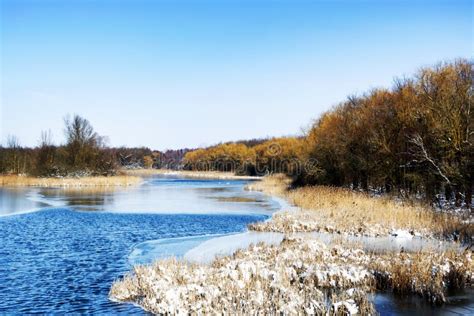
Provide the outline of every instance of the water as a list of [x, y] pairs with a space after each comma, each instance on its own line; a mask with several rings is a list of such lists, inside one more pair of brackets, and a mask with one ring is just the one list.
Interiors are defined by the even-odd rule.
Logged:
[[[183, 257], [191, 261], [208, 262], [215, 255], [228, 254], [236, 249], [258, 241], [278, 244], [284, 235], [276, 233], [245, 232], [247, 223], [264, 220], [286, 203], [277, 199], [270, 199], [259, 193], [243, 191], [244, 181], [182, 179], [175, 177], [151, 177], [142, 185], [130, 188], [108, 189], [83, 189], [79, 190], [43, 188], [15, 189], [0, 188], [0, 314], [47, 313], [144, 314], [141, 309], [130, 304], [116, 303], [108, 300], [108, 292], [113, 281], [131, 270], [133, 264], [145, 264], [157, 259], [172, 256]], [[472, 289], [449, 294], [450, 303], [434, 308], [419, 297], [411, 296], [401, 298], [389, 293], [377, 293], [373, 300], [377, 310], [383, 315], [455, 315], [474, 314], [474, 292]], [[432, 244], [428, 241], [411, 241], [407, 244], [391, 237], [379, 239], [362, 238], [355, 240], [369, 250], [396, 250], [402, 247], [408, 251], [428, 247], [436, 249], [447, 245]], [[328, 234], [313, 234], [315, 238], [328, 242], [335, 236]]]
[[402, 316], [419, 315], [453, 316], [458, 315], [474, 315], [474, 289], [465, 289], [461, 290], [453, 291], [447, 295], [448, 302], [441, 306], [433, 306], [425, 300], [417, 296], [404, 296], [402, 297], [394, 295], [391, 293], [377, 293], [374, 298], [374, 304], [380, 315], [398, 315]]
[[18, 189], [0, 189], [0, 303], [0, 313], [108, 313], [121, 314], [142, 313], [141, 309], [129, 304], [118, 304], [108, 300], [108, 292], [113, 281], [130, 270], [133, 263], [144, 263], [142, 253], [146, 251], [148, 260], [171, 255], [181, 255], [201, 242], [214, 236], [244, 231], [248, 223], [263, 220], [278, 208], [277, 204], [260, 194], [243, 191], [244, 181], [193, 180], [170, 178], [153, 178], [142, 186], [126, 189], [110, 190]]

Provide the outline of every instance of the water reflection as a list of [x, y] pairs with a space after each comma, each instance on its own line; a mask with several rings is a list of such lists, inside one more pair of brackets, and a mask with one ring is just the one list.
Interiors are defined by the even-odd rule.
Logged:
[[5, 215], [10, 215], [18, 213], [24, 213], [32, 211], [43, 207], [47, 207], [48, 204], [34, 199], [34, 195], [32, 191], [27, 189], [15, 188], [0, 188], [0, 216]]
[[96, 188], [64, 188], [66, 189], [48, 188], [39, 190], [38, 194], [46, 203], [49, 201], [54, 201], [58, 205], [79, 209], [102, 210], [105, 205], [112, 205], [116, 192], [124, 189], [108, 187], [98, 187]]
[[66, 207], [74, 210], [87, 211], [103, 211], [128, 213], [191, 214], [253, 214], [257, 212], [268, 215], [279, 208], [278, 203], [262, 198], [260, 193], [248, 192], [241, 190], [248, 181], [233, 181], [189, 179], [164, 177], [154, 177], [147, 179], [143, 185], [125, 188], [117, 187], [52, 188], [28, 188], [0, 189], [1, 202], [0, 207], [0, 215], [9, 215], [49, 207]]

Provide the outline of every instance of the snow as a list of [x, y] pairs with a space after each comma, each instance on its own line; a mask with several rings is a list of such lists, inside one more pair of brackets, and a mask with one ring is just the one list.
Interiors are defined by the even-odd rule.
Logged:
[[399, 230], [394, 230], [389, 234], [397, 238], [404, 239], [412, 239], [413, 237], [413, 236], [410, 232], [406, 230], [398, 229]]

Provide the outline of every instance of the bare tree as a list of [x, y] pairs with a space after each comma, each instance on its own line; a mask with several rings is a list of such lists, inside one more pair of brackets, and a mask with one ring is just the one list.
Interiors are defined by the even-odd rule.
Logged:
[[7, 148], [13, 149], [17, 149], [20, 148], [20, 143], [18, 137], [14, 135], [8, 135], [7, 140]]
[[53, 146], [53, 139], [51, 130], [47, 130], [49, 131], [41, 131], [41, 137], [40, 135], [39, 145], [40, 147], [44, 147]]
[[41, 176], [51, 176], [57, 174], [57, 168], [55, 165], [55, 160], [56, 148], [53, 143], [51, 130], [47, 131], [42, 131], [41, 136], [39, 141], [39, 145], [36, 158], [35, 173]]
[[444, 180], [447, 184], [452, 184], [450, 180], [442, 170], [442, 169], [429, 154], [426, 149], [424, 144], [423, 139], [419, 134], [415, 134], [410, 140], [410, 142], [414, 144], [418, 150], [414, 153], [414, 156], [418, 158], [416, 162], [427, 162], [434, 168], [438, 175], [440, 175]]
[[20, 150], [21, 148], [19, 140], [16, 136], [12, 135], [8, 135], [7, 140], [8, 155], [7, 164], [9, 171], [17, 174], [21, 172], [21, 167]]
[[99, 153], [99, 148], [103, 142], [101, 137], [96, 133], [88, 120], [78, 115], [75, 115], [71, 118], [67, 117], [64, 119], [65, 125], [66, 147], [68, 162], [71, 169], [76, 170], [94, 169]]

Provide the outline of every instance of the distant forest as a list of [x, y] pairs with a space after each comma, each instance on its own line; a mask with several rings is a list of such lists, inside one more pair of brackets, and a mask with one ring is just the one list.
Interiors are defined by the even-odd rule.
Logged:
[[285, 173], [293, 177], [295, 185], [310, 185], [319, 184], [350, 187], [354, 189], [398, 194], [403, 197], [423, 196], [429, 201], [438, 202], [441, 195], [452, 201], [458, 206], [471, 206], [474, 181], [474, 123], [472, 107], [474, 96], [473, 80], [474, 74], [472, 61], [456, 60], [420, 70], [411, 78], [396, 79], [391, 89], [374, 89], [360, 96], [351, 96], [322, 115], [303, 136], [247, 140], [224, 143], [205, 148], [173, 150], [164, 152], [154, 151], [148, 148], [107, 148], [102, 137], [96, 134], [88, 121], [78, 116], [65, 120], [66, 142], [60, 146], [53, 145], [49, 133], [42, 133], [40, 145], [35, 148], [22, 148], [17, 139], [11, 135], [6, 147], [0, 147], [0, 173], [24, 173], [38, 176], [105, 175], [115, 174], [120, 168], [159, 168], [216, 171], [226, 171], [249, 175], [263, 175], [273, 173]]
[[64, 119], [65, 127], [65, 145], [53, 145], [51, 132], [42, 132], [38, 146], [34, 148], [23, 147], [15, 136], [9, 136], [6, 147], [0, 146], [0, 173], [7, 174], [25, 174], [34, 176], [47, 177], [103, 175], [114, 175], [122, 168], [134, 169], [139, 168], [160, 168], [179, 169], [184, 156], [190, 149], [169, 150], [162, 152], [145, 147], [134, 148], [122, 147], [115, 148], [107, 147], [103, 137], [97, 134], [88, 120], [75, 114], [72, 119], [68, 118]]

